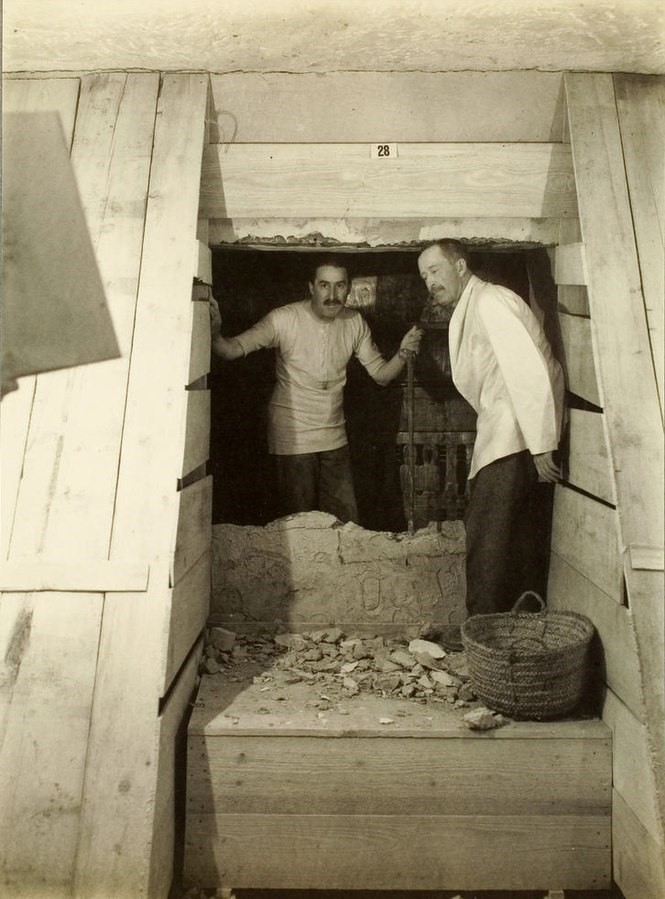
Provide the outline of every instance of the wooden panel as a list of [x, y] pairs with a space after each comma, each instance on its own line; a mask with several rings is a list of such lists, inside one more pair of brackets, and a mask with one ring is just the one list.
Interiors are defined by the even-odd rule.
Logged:
[[[188, 828], [185, 876], [204, 886], [220, 883], [227, 886], [280, 889], [403, 889], [510, 890], [543, 889], [554, 883], [566, 889], [607, 889], [610, 879], [610, 816], [567, 817], [554, 815], [534, 816], [331, 816], [312, 814], [308, 815], [223, 815], [193, 819]], [[211, 833], [218, 836], [211, 845]]]
[[564, 358], [561, 360], [565, 370], [567, 387], [573, 393], [597, 406], [603, 405], [596, 373], [592, 335], [592, 324], [589, 319], [560, 312], [559, 317]]
[[440, 216], [443, 208], [449, 217], [517, 216], [524, 217], [573, 216], [577, 214], [574, 183], [569, 148], [560, 144], [426, 144], [402, 144], [397, 160], [371, 159], [368, 146], [349, 144], [320, 145], [278, 144], [211, 145], [205, 149], [201, 189], [201, 215], [209, 218], [315, 216], [380, 216], [390, 217]]
[[174, 550], [173, 571], [171, 579], [173, 585], [181, 578], [210, 546], [211, 542], [212, 487], [213, 477], [206, 477], [180, 491], [177, 525]]
[[210, 221], [209, 242], [212, 247], [222, 244], [234, 244], [244, 239], [257, 244], [263, 241], [276, 247], [275, 236], [280, 235], [306, 246], [320, 246], [320, 235], [345, 246], [361, 244], [376, 247], [413, 243], [415, 249], [419, 249], [422, 242], [435, 239], [443, 235], [460, 239], [478, 238], [536, 245], [557, 243], [559, 233], [559, 219], [508, 218], [483, 218], [445, 219], [438, 215], [424, 218], [337, 218], [309, 216], [305, 219], [262, 218], [217, 218]]
[[212, 266], [211, 253], [209, 247], [199, 239], [195, 240], [194, 253], [195, 258], [194, 269], [194, 276], [197, 281], [208, 285], [212, 285]]
[[192, 384], [209, 373], [210, 369], [211, 347], [210, 322], [209, 306], [207, 299], [203, 301], [194, 301], [192, 307], [192, 332], [189, 369], [187, 383]]
[[560, 486], [555, 489], [551, 550], [566, 561], [614, 600], [620, 603], [623, 598], [623, 575], [618, 543], [618, 518], [615, 510], [571, 489]]
[[106, 602], [99, 651], [99, 662], [90, 732], [75, 893], [86, 895], [143, 895], [148, 889], [159, 746], [155, 740], [156, 715], [163, 684], [171, 601], [169, 570], [178, 499], [175, 489], [183, 455], [183, 424], [191, 337], [192, 243], [196, 232], [198, 193], [208, 78], [198, 75], [168, 75], [163, 77], [157, 112], [126, 413], [110, 558], [140, 557], [164, 561], [151, 567], [150, 587], [146, 594], [116, 594]]
[[[313, 810], [322, 815], [530, 815], [549, 814], [556, 795], [556, 814], [585, 815], [609, 814], [611, 777], [611, 740], [602, 741], [541, 739], [534, 757], [532, 740], [472, 741], [427, 739], [411, 740], [362, 739], [354, 736], [330, 740], [323, 749], [319, 737], [225, 737], [190, 738], [191, 759], [207, 758], [205, 766], [194, 762], [188, 772], [188, 807], [190, 814], [306, 814]], [[502, 778], [496, 779], [496, 770], [502, 770]]]
[[615, 791], [613, 798], [612, 823], [613, 869], [614, 879], [626, 897], [638, 899], [661, 899], [665, 894], [665, 846], [653, 838], [619, 793]]
[[[26, 377], [21, 380], [19, 390], [3, 397], [0, 407], [0, 465], [1, 479], [0, 558], [7, 558], [15, 508], [36, 384], [36, 378]], [[55, 110], [59, 113], [66, 142], [71, 145], [79, 88], [79, 79], [63, 79], [5, 80], [3, 84], [2, 103], [4, 112], [29, 112]]]
[[612, 692], [608, 690], [603, 707], [603, 720], [613, 731], [613, 785], [635, 813], [647, 831], [656, 839], [661, 839], [660, 825], [655, 798], [655, 789], [647, 744], [646, 728]]
[[92, 699], [102, 606], [101, 595], [60, 593], [36, 596], [4, 594], [0, 606], [0, 742], [0, 891], [4, 895], [43, 896], [69, 895], [75, 862], [85, 755]]
[[168, 75], [163, 78], [158, 111], [145, 228], [139, 293], [116, 504], [112, 550], [113, 558], [136, 555], [136, 545], [146, 546], [146, 557], [168, 554], [177, 502], [175, 487], [182, 470], [184, 432], [182, 428], [187, 395], [183, 387], [188, 381], [192, 315], [193, 243], [195, 237], [208, 77]]
[[209, 457], [210, 433], [210, 390], [190, 390], [186, 392], [186, 415], [184, 451], [181, 473], [182, 477], [204, 463]]
[[173, 679], [192, 646], [205, 627], [209, 611], [211, 586], [211, 553], [207, 550], [178, 582], [171, 592], [171, 604], [168, 646], [165, 659], [163, 686], [164, 694], [168, 690]]
[[569, 412], [569, 443], [567, 480], [572, 484], [609, 503], [616, 504], [616, 497], [613, 474], [608, 454], [602, 413], [589, 412], [572, 408]]
[[[465, 141], [561, 141], [563, 119], [561, 74], [534, 72], [449, 72], [437, 73], [343, 72], [294, 75], [274, 72], [211, 75], [211, 84], [214, 109], [211, 136], [212, 142], [333, 142], [347, 140], [372, 142]], [[474, 110], [472, 115], [459, 116], [459, 109]]]
[[557, 285], [587, 285], [586, 265], [584, 254], [584, 248], [582, 242], [557, 246], [555, 250], [555, 265], [554, 280]]
[[180, 812], [176, 807], [176, 795], [180, 770], [184, 769], [186, 762], [185, 742], [188, 705], [194, 692], [202, 646], [198, 646], [189, 659], [170, 695], [157, 724], [157, 731], [159, 743], [159, 758], [154, 813], [155, 827], [151, 855], [148, 896], [161, 897], [168, 896], [174, 872], [173, 864], [177, 823]]
[[[108, 559], [136, 297], [142, 242], [144, 201], [147, 191], [154, 115], [159, 79], [157, 75], [113, 75], [87, 76], [83, 81], [72, 159], [81, 196], [123, 358], [89, 367], [39, 377], [11, 547], [12, 555], [27, 556], [38, 554], [61, 558], [63, 553], [86, 559]], [[128, 551], [123, 558], [137, 558], [136, 551]]]
[[548, 588], [548, 605], [554, 609], [574, 611], [587, 616], [594, 624], [601, 643], [600, 657], [597, 661], [601, 667], [600, 673], [609, 687], [627, 706], [639, 720], [644, 720], [645, 711], [633, 619], [629, 609], [619, 604], [553, 552], [550, 561]]
[[75, 592], [113, 592], [142, 591], [147, 589], [149, 566], [143, 562], [118, 562], [100, 561], [96, 562], [46, 563], [36, 560], [28, 561], [11, 561], [0, 564], [0, 591], [13, 592], [37, 592], [52, 591]]
[[614, 79], [623, 151], [632, 212], [653, 357], [662, 408], [664, 400], [664, 326], [665, 282], [662, 275], [665, 270], [665, 167], [662, 162], [665, 146], [665, 78], [650, 77], [635, 75], [615, 75]]
[[574, 315], [589, 317], [589, 305], [586, 287], [579, 285], [559, 285], [557, 292], [559, 309], [564, 312]]

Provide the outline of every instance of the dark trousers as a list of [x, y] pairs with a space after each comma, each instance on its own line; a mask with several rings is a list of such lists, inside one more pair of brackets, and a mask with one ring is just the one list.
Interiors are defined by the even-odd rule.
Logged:
[[277, 478], [283, 515], [317, 510], [330, 513], [343, 522], [358, 520], [357, 508], [353, 483], [349, 449], [348, 445], [335, 450], [291, 455], [275, 455]]
[[538, 484], [538, 477], [530, 452], [524, 451], [498, 460], [482, 468], [470, 482], [471, 494], [465, 518], [466, 544], [467, 611], [470, 615], [509, 611], [523, 592], [530, 589], [544, 597], [547, 579], [551, 525], [553, 484]]

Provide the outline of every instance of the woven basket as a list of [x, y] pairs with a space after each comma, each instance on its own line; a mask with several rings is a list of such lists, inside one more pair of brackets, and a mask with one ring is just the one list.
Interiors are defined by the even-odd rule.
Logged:
[[[563, 716], [573, 710], [582, 698], [586, 684], [590, 643], [594, 633], [593, 623], [585, 616], [572, 612], [547, 610], [541, 597], [529, 590], [519, 598], [511, 612], [472, 616], [462, 626], [462, 639], [467, 658], [471, 684], [476, 694], [489, 708], [517, 719], [544, 720]], [[520, 612], [520, 608], [528, 595], [534, 596], [540, 604], [540, 611], [535, 613]]]

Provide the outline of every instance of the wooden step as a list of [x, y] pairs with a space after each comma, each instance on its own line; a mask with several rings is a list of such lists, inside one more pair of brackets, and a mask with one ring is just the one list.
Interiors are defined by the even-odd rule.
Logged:
[[463, 712], [444, 702], [421, 703], [366, 694], [328, 704], [311, 685], [234, 684], [218, 677], [204, 677], [189, 727], [185, 881], [206, 888], [480, 890], [560, 889], [606, 890], [611, 880], [610, 839], [611, 733], [603, 723], [594, 719], [551, 722], [511, 722], [491, 732], [470, 731], [463, 722]]

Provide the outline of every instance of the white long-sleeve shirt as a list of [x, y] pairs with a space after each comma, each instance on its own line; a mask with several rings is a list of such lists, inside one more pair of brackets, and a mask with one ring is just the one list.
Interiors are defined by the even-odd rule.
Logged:
[[449, 330], [449, 343], [453, 381], [459, 391], [478, 414], [476, 438], [469, 476], [473, 477], [481, 468], [498, 459], [526, 449], [534, 455], [555, 450], [559, 444], [563, 412], [564, 378], [561, 367], [555, 359], [541, 326], [529, 306], [518, 296], [507, 288], [485, 282], [472, 274], [452, 315]]
[[276, 364], [276, 383], [269, 405], [269, 449], [270, 453], [290, 455], [339, 449], [347, 443], [343, 406], [343, 391], [346, 380], [346, 369], [352, 355], [356, 355], [373, 379], [387, 363], [374, 343], [367, 323], [357, 311], [344, 308], [334, 320], [322, 321], [313, 314], [309, 299], [274, 309], [255, 325], [235, 338], [241, 346], [245, 355], [261, 348], [274, 347], [278, 349]]

